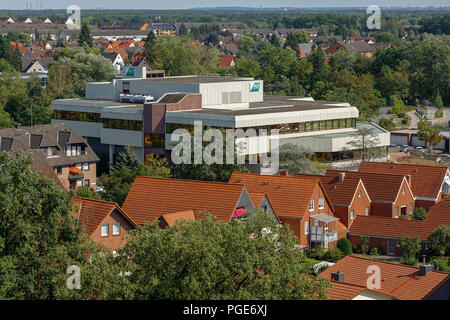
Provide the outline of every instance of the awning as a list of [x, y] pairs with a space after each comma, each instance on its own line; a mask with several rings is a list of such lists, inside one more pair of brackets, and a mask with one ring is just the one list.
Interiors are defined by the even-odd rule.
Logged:
[[76, 167], [69, 167], [69, 173], [72, 174], [76, 174], [81, 172], [81, 169]]
[[340, 220], [339, 218], [322, 213], [319, 214], [311, 215], [310, 218], [327, 223], [334, 222]]
[[238, 208], [238, 210], [237, 208], [232, 216], [232, 218], [236, 218], [241, 216], [247, 213], [247, 209], [242, 208]]

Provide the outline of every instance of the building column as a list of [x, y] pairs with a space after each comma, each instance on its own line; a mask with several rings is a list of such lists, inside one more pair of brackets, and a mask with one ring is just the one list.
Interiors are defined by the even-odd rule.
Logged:
[[109, 168], [110, 174], [112, 169], [113, 164], [113, 160], [114, 146], [113, 144], [109, 144]]

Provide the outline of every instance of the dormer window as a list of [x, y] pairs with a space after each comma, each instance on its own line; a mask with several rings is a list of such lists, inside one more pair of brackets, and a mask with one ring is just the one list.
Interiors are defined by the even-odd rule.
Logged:
[[313, 211], [314, 209], [314, 200], [312, 200], [314, 199], [310, 200], [309, 205], [309, 211]]
[[66, 150], [67, 156], [77, 156], [81, 155], [81, 145], [67, 145]]

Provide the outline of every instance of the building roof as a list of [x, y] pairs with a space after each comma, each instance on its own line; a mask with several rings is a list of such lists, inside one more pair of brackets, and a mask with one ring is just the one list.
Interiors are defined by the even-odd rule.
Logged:
[[327, 279], [331, 279], [331, 273], [338, 270], [344, 274], [344, 283], [351, 285], [366, 287], [368, 275], [366, 271], [369, 266], [374, 265], [379, 266], [381, 273], [381, 286], [377, 291], [381, 293], [389, 295], [401, 300], [420, 300], [424, 299], [428, 296], [437, 288], [450, 278], [450, 273], [438, 271], [431, 271], [424, 276], [419, 275], [419, 268], [393, 263], [369, 259], [348, 255], [337, 262], [319, 275]]
[[328, 292], [327, 296], [328, 300], [350, 300], [365, 290], [366, 289], [362, 286], [350, 284], [344, 282], [332, 281], [331, 286], [331, 287]]
[[78, 225], [84, 226], [84, 231], [89, 235], [91, 235], [105, 219], [108, 216], [112, 213], [114, 209], [118, 209], [118, 210], [135, 228], [137, 225], [126, 213], [117, 203], [100, 200], [77, 197], [74, 197], [73, 200], [76, 207], [75, 210], [76, 218]]
[[277, 216], [282, 217], [286, 217], [303, 218], [313, 194], [317, 187], [321, 187], [318, 179], [303, 179], [296, 177], [268, 175], [262, 175], [247, 173], [240, 173], [234, 172], [229, 179], [229, 183], [237, 183], [244, 184], [250, 193], [262, 193], [266, 194]]
[[376, 162], [361, 162], [359, 170], [361, 172], [368, 172], [385, 173], [398, 174], [407, 176], [411, 175], [411, 188], [415, 197], [424, 197], [436, 199], [440, 192], [443, 181], [448, 171], [448, 167], [438, 166], [410, 165], [411, 164], [396, 164]]
[[137, 176], [131, 188], [123, 205], [123, 207], [132, 218], [139, 224], [144, 224], [152, 221], [160, 217], [163, 212], [177, 212], [191, 209], [195, 211], [196, 217], [203, 211], [214, 215], [220, 220], [229, 222], [236, 206], [242, 194], [246, 190], [243, 185], [191, 180], [146, 177]]
[[327, 170], [325, 175], [335, 177], [341, 172], [346, 174], [344, 180], [348, 177], [349, 178], [354, 178], [361, 179], [370, 197], [371, 201], [379, 202], [390, 202], [394, 203], [400, 190], [400, 188], [404, 179], [403, 175], [388, 174], [380, 173], [357, 172], [351, 171], [343, 171]]
[[219, 67], [230, 68], [234, 60], [234, 56], [232, 55], [219, 55], [219, 59], [220, 59], [219, 63]]
[[180, 220], [191, 221], [195, 221], [195, 214], [194, 210], [184, 210], [186, 211], [182, 211], [164, 214], [161, 217], [164, 219], [168, 226], [174, 226], [176, 222], [176, 221]]
[[[37, 151], [44, 148], [52, 147], [56, 147], [55, 154], [48, 158], [43, 149], [42, 152], [35, 152], [33, 153], [44, 158], [47, 165], [52, 167], [56, 166], [69, 165], [81, 162], [95, 162], [100, 160], [92, 149], [80, 135], [62, 123], [54, 123], [56, 124], [39, 125], [17, 128], [6, 128], [0, 130], [0, 151], [4, 151], [11, 152], [19, 150], [32, 150]], [[85, 146], [85, 152], [77, 156], [68, 156], [64, 150], [67, 144], [80, 144]]]
[[362, 184], [362, 179], [355, 177], [345, 177], [344, 180], [339, 180], [340, 176], [337, 174], [333, 176], [332, 174], [326, 175], [327, 176], [321, 175], [294, 174], [294, 177], [304, 177], [302, 178], [314, 177], [319, 178], [330, 200], [334, 204], [341, 205], [350, 206], [354, 197], [358, 186], [361, 181]]

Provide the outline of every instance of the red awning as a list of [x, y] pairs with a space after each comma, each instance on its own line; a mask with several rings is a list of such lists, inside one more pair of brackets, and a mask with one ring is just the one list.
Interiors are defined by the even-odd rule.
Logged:
[[247, 209], [241, 208], [237, 208], [239, 209], [236, 209], [232, 217], [232, 218], [236, 218], [241, 216], [247, 213]]
[[81, 169], [76, 167], [69, 167], [69, 173], [72, 174], [76, 174], [81, 172]]

